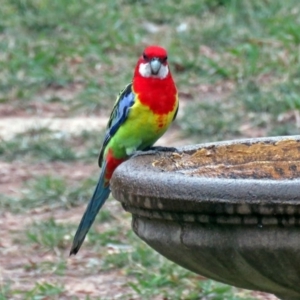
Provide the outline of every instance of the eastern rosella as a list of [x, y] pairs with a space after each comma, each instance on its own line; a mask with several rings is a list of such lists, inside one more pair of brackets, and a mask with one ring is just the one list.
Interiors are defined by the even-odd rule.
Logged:
[[119, 95], [114, 106], [108, 123], [102, 147], [99, 157], [99, 165], [102, 169], [97, 186], [82, 218], [73, 241], [70, 255], [75, 254], [78, 252], [97, 214], [110, 194], [110, 180], [114, 171], [119, 165], [130, 157], [135, 151], [149, 149], [166, 131], [176, 116], [178, 109], [178, 97], [177, 90], [169, 69], [167, 59], [167, 53], [164, 48], [157, 46], [149, 46], [144, 51], [141, 57], [139, 58], [135, 68], [132, 83], [128, 84], [125, 88]]

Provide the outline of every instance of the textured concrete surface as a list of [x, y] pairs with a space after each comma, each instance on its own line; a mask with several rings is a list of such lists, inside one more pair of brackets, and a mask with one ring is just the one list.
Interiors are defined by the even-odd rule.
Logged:
[[[280, 172], [274, 172], [277, 162], [287, 161], [292, 162], [293, 167], [292, 174], [300, 168], [300, 136], [292, 137], [256, 139], [200, 145], [182, 148], [178, 153], [166, 152], [151, 153], [134, 157], [120, 166], [114, 174], [111, 185], [113, 196], [121, 202], [124, 208], [133, 214], [132, 226], [137, 235], [152, 247], [166, 257], [184, 267], [207, 277], [243, 288], [259, 290], [276, 294], [279, 298], [289, 300], [300, 299], [300, 178], [279, 177]], [[263, 147], [270, 145], [268, 156], [262, 156], [272, 167], [269, 177], [265, 174], [263, 178], [251, 177], [252, 171], [247, 172], [248, 176], [234, 174], [234, 179], [227, 175], [222, 178], [222, 172], [216, 177], [209, 174], [193, 176], [188, 171], [196, 166], [186, 162], [184, 168], [178, 164], [178, 156], [195, 154], [199, 150], [217, 148], [216, 153], [222, 153], [222, 147], [230, 150], [231, 145], [237, 150], [239, 144], [261, 152], [259, 144]], [[176, 167], [171, 170], [162, 168], [162, 160], [174, 162]], [[209, 168], [213, 169], [217, 160], [212, 159]], [[287, 153], [292, 143], [294, 150]], [[240, 165], [244, 165], [241, 161], [242, 156], [238, 155]], [[264, 162], [257, 156], [260, 165]], [[232, 166], [235, 159], [229, 159]], [[251, 160], [255, 161], [255, 152]], [[260, 169], [255, 169], [257, 175]], [[255, 164], [251, 167], [258, 168]]]

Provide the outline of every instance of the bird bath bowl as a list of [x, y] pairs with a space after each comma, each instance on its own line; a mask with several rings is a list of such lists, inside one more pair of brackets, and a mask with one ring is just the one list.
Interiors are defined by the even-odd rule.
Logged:
[[149, 245], [164, 256], [187, 269], [215, 280], [239, 287], [272, 293], [283, 299], [293, 300], [300, 299], [300, 136], [290, 136], [242, 140], [204, 144], [180, 148], [178, 153], [166, 152], [151, 153], [134, 157], [117, 168], [112, 179], [111, 186], [113, 196], [122, 203], [123, 207], [132, 214], [132, 227], [136, 234]]

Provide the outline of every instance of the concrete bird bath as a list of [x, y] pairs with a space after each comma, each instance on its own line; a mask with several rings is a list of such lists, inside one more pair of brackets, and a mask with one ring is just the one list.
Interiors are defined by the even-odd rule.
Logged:
[[201, 275], [238, 287], [263, 291], [275, 294], [281, 299], [290, 300], [300, 299], [300, 136], [292, 136], [232, 141], [206, 144], [181, 148], [178, 153], [162, 152], [134, 157], [121, 165], [114, 174], [111, 186], [113, 196], [121, 202], [124, 208], [132, 214], [132, 227], [136, 234], [159, 253], [178, 264]]

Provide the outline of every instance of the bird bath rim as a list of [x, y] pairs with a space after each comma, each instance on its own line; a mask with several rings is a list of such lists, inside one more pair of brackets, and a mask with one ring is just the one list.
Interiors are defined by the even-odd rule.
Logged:
[[[116, 171], [112, 180], [111, 187], [113, 196], [121, 202], [126, 209], [134, 213], [138, 209], [144, 216], [160, 218], [172, 218], [172, 213], [186, 214], [187, 218], [189, 213], [194, 214], [237, 215], [249, 215], [275, 217], [282, 215], [289, 216], [300, 215], [300, 195], [299, 190], [300, 178], [289, 179], [243, 178], [229, 178], [202, 176], [195, 177], [172, 171], [164, 171], [160, 168], [153, 166], [153, 162], [171, 156], [173, 152], [159, 152], [137, 156], [122, 164]], [[248, 139], [192, 145], [178, 148], [178, 152], [191, 154], [200, 149], [208, 149], [212, 147], [223, 147], [236, 145], [272, 144], [288, 141], [299, 143], [300, 150], [300, 135], [299, 136], [275, 137]], [[273, 226], [274, 220], [268, 219], [268, 223]], [[170, 213], [168, 215], [161, 215], [162, 211]], [[160, 211], [158, 215], [152, 211]]]
[[[300, 245], [299, 241], [300, 231], [300, 178], [287, 179], [249, 178], [232, 178], [201, 176], [192, 176], [178, 172], [162, 170], [160, 161], [172, 158], [172, 152], [156, 152], [134, 157], [117, 168], [111, 180], [111, 188], [113, 196], [122, 203], [123, 207], [133, 215], [132, 227], [136, 234], [154, 249], [169, 259], [194, 272], [219, 281], [244, 288], [274, 293], [284, 300], [300, 300], [300, 289], [299, 284], [300, 273], [297, 268], [300, 263]], [[192, 154], [201, 149], [221, 148], [242, 145], [246, 147], [261, 144], [275, 146], [287, 143], [288, 147], [280, 152], [288, 161], [293, 152], [289, 153], [290, 149], [289, 145], [294, 145], [295, 162], [283, 170], [274, 170], [277, 175], [297, 172], [300, 167], [300, 136], [286, 136], [249, 139], [194, 145], [179, 148], [177, 152]]]

